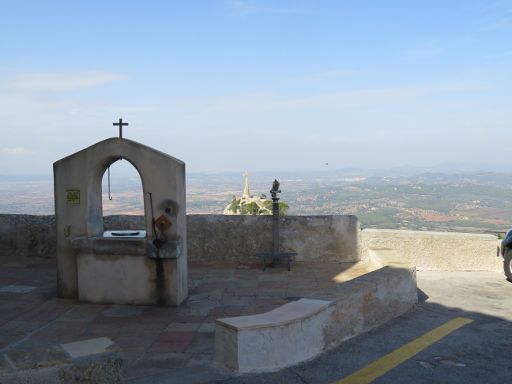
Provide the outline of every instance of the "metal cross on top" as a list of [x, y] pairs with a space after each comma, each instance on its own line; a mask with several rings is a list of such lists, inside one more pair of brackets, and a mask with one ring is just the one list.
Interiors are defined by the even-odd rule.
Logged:
[[122, 128], [123, 126], [127, 126], [130, 124], [128, 123], [124, 123], [122, 120], [122, 118], [119, 118], [119, 122], [117, 123], [113, 123], [113, 126], [118, 126], [119, 128], [119, 137], [122, 138]]

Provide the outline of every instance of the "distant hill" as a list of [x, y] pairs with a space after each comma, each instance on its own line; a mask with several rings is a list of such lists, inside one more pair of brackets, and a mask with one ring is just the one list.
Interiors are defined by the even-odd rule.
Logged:
[[[251, 173], [251, 192], [255, 195], [268, 194], [273, 180], [276, 176], [281, 183], [282, 197], [289, 206], [288, 215], [341, 214], [353, 214], [359, 217], [363, 227], [397, 228], [483, 232], [502, 232], [512, 226], [512, 173], [482, 171], [447, 173], [430, 171], [411, 174], [394, 170], [388, 172], [381, 170], [361, 170], [351, 169], [320, 172], [283, 172], [279, 173], [255, 172]], [[48, 176], [10, 176], [0, 175], [0, 213], [53, 214], [53, 178]], [[221, 214], [234, 197], [242, 194], [243, 177], [241, 173], [191, 173], [187, 175], [187, 213]], [[138, 214], [143, 212], [142, 193], [139, 180], [132, 178], [118, 178], [112, 186], [113, 201], [104, 201], [105, 214], [123, 213]]]

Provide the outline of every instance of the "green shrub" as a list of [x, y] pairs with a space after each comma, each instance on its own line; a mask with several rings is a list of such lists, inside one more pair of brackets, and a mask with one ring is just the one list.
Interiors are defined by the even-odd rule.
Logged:
[[256, 215], [260, 214], [260, 209], [257, 203], [253, 202], [250, 203], [245, 205], [242, 205], [241, 208], [241, 212], [239, 212], [243, 215]]

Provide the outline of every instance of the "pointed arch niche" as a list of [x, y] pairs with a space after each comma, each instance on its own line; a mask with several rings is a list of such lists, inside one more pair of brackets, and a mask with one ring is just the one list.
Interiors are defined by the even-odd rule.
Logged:
[[117, 159], [107, 166], [103, 174], [101, 186], [102, 186], [102, 211], [104, 227], [104, 231], [111, 231], [103, 234], [105, 235], [112, 234], [113, 230], [118, 230], [134, 233], [133, 231], [143, 231], [144, 225], [145, 210], [144, 203], [144, 194], [141, 176], [136, 168], [127, 160], [121, 159]]

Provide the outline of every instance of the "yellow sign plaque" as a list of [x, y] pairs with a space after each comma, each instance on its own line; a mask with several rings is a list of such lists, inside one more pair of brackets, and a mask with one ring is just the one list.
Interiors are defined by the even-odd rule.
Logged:
[[66, 190], [67, 200], [68, 203], [71, 204], [80, 204], [80, 190]]

